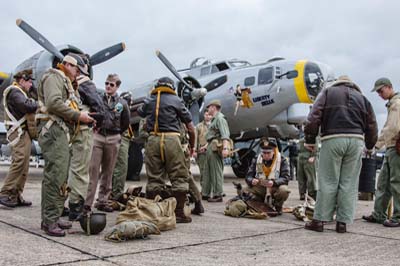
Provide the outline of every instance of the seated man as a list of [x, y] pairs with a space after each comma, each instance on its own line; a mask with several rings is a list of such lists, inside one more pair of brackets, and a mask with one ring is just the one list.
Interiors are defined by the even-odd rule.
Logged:
[[260, 145], [261, 153], [253, 159], [250, 167], [246, 176], [246, 181], [248, 185], [246, 192], [251, 194], [252, 198], [257, 201], [260, 201], [273, 206], [278, 213], [281, 214], [283, 204], [288, 198], [290, 191], [288, 188], [288, 181], [290, 176], [289, 171], [289, 165], [287, 159], [282, 156], [279, 151], [275, 139], [269, 139], [267, 140], [263, 140]]

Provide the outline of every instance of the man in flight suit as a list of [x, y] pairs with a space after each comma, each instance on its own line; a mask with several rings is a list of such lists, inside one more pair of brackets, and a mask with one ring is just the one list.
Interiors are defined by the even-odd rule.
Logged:
[[173, 80], [167, 77], [163, 77], [158, 80], [154, 88], [151, 92], [151, 96], [145, 100], [144, 104], [138, 110], [138, 114], [142, 117], [146, 117], [146, 128], [150, 135], [147, 140], [145, 148], [145, 159], [146, 171], [148, 178], [146, 189], [146, 197], [153, 198], [158, 194], [162, 196], [165, 192], [165, 184], [164, 177], [167, 175], [172, 185], [171, 191], [177, 201], [177, 205], [175, 211], [177, 223], [190, 223], [192, 219], [184, 214], [184, 206], [188, 189], [188, 182], [189, 170], [185, 163], [185, 156], [181, 146], [180, 131], [180, 122], [184, 123], [188, 129], [189, 137], [190, 154], [193, 153], [195, 138], [195, 128], [193, 124], [191, 115], [180, 98], [176, 94]]
[[76, 92], [71, 84], [81, 72], [87, 74], [84, 68], [84, 63], [81, 57], [76, 54], [71, 53], [64, 57], [63, 62], [57, 65], [57, 68], [50, 68], [43, 76], [38, 89], [39, 107], [40, 113], [36, 116], [40, 120], [39, 127], [39, 144], [41, 148], [45, 162], [44, 171], [43, 170], [44, 178], [42, 184], [42, 222], [41, 227], [48, 235], [60, 237], [65, 236], [65, 229], [71, 228], [71, 223], [60, 219], [68, 192], [67, 184], [70, 155], [69, 148], [70, 134], [78, 122], [89, 123], [93, 122], [93, 118], [89, 116], [87, 111], [79, 111]]
[[32, 70], [24, 70], [13, 76], [15, 80], [12, 85], [7, 88], [4, 92], [3, 102], [5, 111], [5, 126], [8, 127], [7, 133], [7, 137], [10, 142], [12, 156], [12, 160], [9, 171], [6, 177], [2, 188], [0, 192], [0, 204], [10, 207], [25, 206], [31, 206], [31, 202], [23, 199], [22, 195], [29, 169], [29, 162], [31, 150], [31, 139], [27, 130], [26, 114], [31, 113], [35, 113], [37, 108], [37, 103], [32, 99], [28, 98], [27, 94], [32, 86]]

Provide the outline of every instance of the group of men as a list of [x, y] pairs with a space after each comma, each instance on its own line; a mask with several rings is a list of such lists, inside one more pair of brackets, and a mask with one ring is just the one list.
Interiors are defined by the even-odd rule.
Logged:
[[[69, 53], [57, 66], [46, 71], [39, 82], [36, 99], [32, 99], [29, 95], [33, 79], [31, 70], [25, 70], [14, 75], [15, 82], [5, 90], [3, 100], [6, 115], [5, 123], [12, 152], [12, 162], [0, 194], [0, 204], [10, 207], [31, 206], [31, 202], [24, 199], [22, 194], [28, 171], [31, 145], [31, 139], [37, 137], [45, 163], [43, 173], [41, 205], [41, 227], [49, 236], [65, 236], [65, 230], [72, 227], [71, 221], [77, 220], [90, 211], [96, 194], [97, 186], [100, 179], [100, 188], [96, 205], [97, 209], [104, 211], [113, 211], [107, 203], [111, 194], [113, 172], [125, 172], [125, 177], [121, 178], [117, 173], [114, 182], [119, 189], [113, 189], [113, 197], [122, 192], [125, 182], [127, 164], [120, 166], [120, 169], [114, 169], [119, 151], [128, 157], [126, 149], [120, 149], [121, 141], [129, 130], [130, 111], [127, 102], [116, 94], [121, 82], [117, 74], [110, 74], [105, 81], [105, 93], [100, 96], [89, 74], [89, 61], [85, 55]], [[69, 221], [60, 219], [68, 197]], [[37, 132], [37, 136], [30, 132]]]
[[[63, 236], [72, 223], [60, 219], [67, 198], [69, 196], [70, 220], [77, 220], [83, 214], [91, 211], [99, 181], [100, 185], [96, 206], [98, 210], [109, 212], [114, 211], [108, 202], [121, 196], [124, 188], [127, 168], [129, 142], [132, 137], [130, 126], [129, 96], [125, 100], [116, 93], [122, 82], [116, 74], [110, 74], [105, 81], [105, 93], [100, 95], [88, 74], [89, 64], [86, 56], [70, 53], [54, 68], [49, 69], [40, 80], [36, 100], [29, 97], [29, 91], [32, 86], [32, 71], [22, 71], [14, 76], [15, 82], [5, 90], [3, 100], [8, 139], [12, 148], [12, 163], [0, 194], [0, 204], [10, 207], [27, 206], [33, 204], [22, 197], [28, 171], [31, 140], [35, 133], [30, 127], [33, 113], [37, 122], [38, 138], [45, 162], [41, 201], [42, 217], [41, 228], [50, 236]], [[400, 212], [399, 160], [400, 146], [400, 96], [394, 92], [391, 82], [384, 77], [376, 81], [374, 89], [383, 99], [388, 100], [388, 119], [378, 139], [377, 134], [377, 124], [372, 106], [362, 93], [360, 88], [346, 76], [342, 76], [319, 94], [305, 123], [305, 138], [300, 141], [300, 154], [299, 163], [315, 165], [319, 156], [318, 179], [318, 191], [315, 186], [315, 168], [311, 169], [298, 167], [298, 173], [314, 173], [308, 181], [303, 180], [300, 190], [301, 196], [305, 192], [304, 183], [308, 182], [309, 195], [316, 198], [314, 219], [305, 225], [306, 229], [322, 232], [325, 222], [331, 222], [336, 212], [337, 232], [346, 232], [346, 225], [353, 221], [364, 142], [368, 153], [386, 146], [386, 157], [379, 178], [374, 211], [371, 215], [362, 217], [369, 222], [380, 223], [392, 227], [399, 226]], [[201, 201], [223, 202], [223, 159], [232, 155], [229, 127], [221, 109], [221, 101], [215, 100], [209, 102], [204, 113], [204, 120], [195, 127], [190, 112], [176, 92], [174, 81], [165, 76], [159, 79], [141, 107], [136, 111], [144, 119], [146, 132], [145, 163], [147, 176], [146, 197], [152, 199], [159, 195], [163, 198], [175, 197], [177, 203], [175, 211], [177, 223], [189, 223], [192, 219], [184, 213], [184, 208], [188, 193], [194, 198], [195, 205], [192, 214], [200, 214], [205, 211]], [[289, 196], [288, 182], [293, 176], [289, 162], [280, 152], [274, 139], [263, 139], [260, 145], [261, 152], [252, 161], [246, 177], [246, 192], [255, 200], [271, 204], [278, 214], [282, 213], [283, 204]], [[199, 164], [201, 179], [201, 191], [197, 188], [190, 171], [190, 159], [193, 155]], [[392, 196], [394, 211], [391, 220], [387, 219], [387, 207]], [[321, 143], [320, 153], [317, 157], [316, 138], [319, 134]]]

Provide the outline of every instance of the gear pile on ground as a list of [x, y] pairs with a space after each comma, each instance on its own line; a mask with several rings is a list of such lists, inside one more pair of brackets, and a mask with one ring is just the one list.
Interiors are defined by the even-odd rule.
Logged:
[[148, 235], [153, 234], [159, 235], [160, 231], [157, 226], [153, 223], [145, 221], [135, 221], [129, 220], [120, 223], [112, 227], [109, 232], [107, 232], [105, 236], [105, 240], [115, 242], [121, 242], [130, 240], [135, 239], [145, 239]]
[[307, 222], [312, 220], [313, 218], [314, 211], [315, 205], [315, 200], [311, 197], [307, 195], [306, 199], [305, 199], [304, 203], [301, 204], [297, 206], [293, 209], [293, 215], [299, 220]]

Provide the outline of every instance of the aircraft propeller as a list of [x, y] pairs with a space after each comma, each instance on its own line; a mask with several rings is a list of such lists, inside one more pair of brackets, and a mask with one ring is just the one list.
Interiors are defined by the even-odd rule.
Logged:
[[[21, 19], [17, 19], [16, 24], [35, 41], [45, 49], [56, 57], [61, 61], [65, 57], [55, 46], [36, 30], [27, 23]], [[108, 60], [113, 57], [124, 51], [126, 47], [124, 43], [119, 43], [104, 49], [92, 55], [89, 59], [90, 65], [96, 65]]]
[[207, 89], [203, 88], [197, 88], [193, 86], [190, 82], [185, 81], [166, 57], [157, 49], [156, 54], [161, 61], [170, 71], [184, 86], [181, 95], [184, 101], [192, 115], [192, 119], [194, 124], [198, 123], [200, 119], [200, 108], [198, 100], [204, 97], [207, 93]]

